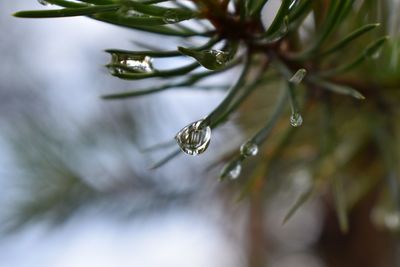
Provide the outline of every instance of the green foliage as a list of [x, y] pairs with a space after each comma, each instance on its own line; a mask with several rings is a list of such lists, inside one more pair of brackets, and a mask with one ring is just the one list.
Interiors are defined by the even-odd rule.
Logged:
[[[224, 73], [236, 66], [242, 66], [241, 76], [232, 85], [223, 101], [205, 117], [203, 125], [215, 129], [226, 121], [256, 89], [264, 87], [273, 81], [272, 76], [281, 80], [282, 87], [267, 122], [247, 141], [261, 148], [269, 136], [275, 132], [277, 136], [285, 136], [282, 130], [292, 126], [287, 123], [282, 126], [282, 118], [287, 118], [287, 105], [291, 108], [290, 124], [300, 126], [304, 116], [308, 130], [290, 129], [291, 133], [262, 155], [259, 164], [269, 163], [270, 168], [260, 175], [253, 175], [244, 187], [246, 192], [251, 192], [257, 180], [274, 171], [274, 165], [285, 164], [285, 159], [278, 163], [278, 155], [288, 151], [301, 158], [301, 152], [293, 148], [296, 144], [290, 145], [295, 135], [300, 135], [296, 142], [304, 145], [309, 144], [313, 149], [315, 156], [307, 159], [312, 163], [313, 187], [303, 193], [285, 218], [285, 223], [307, 199], [326, 183], [333, 183], [333, 196], [342, 230], [349, 228], [346, 215], [349, 209], [345, 191], [350, 189], [344, 183], [342, 172], [349, 169], [348, 163], [357, 160], [365, 144], [376, 145], [376, 139], [357, 128], [344, 129], [342, 123], [350, 113], [360, 117], [366, 125], [370, 125], [370, 114], [374, 114], [378, 121], [390, 114], [389, 121], [394, 122], [398, 117], [396, 111], [382, 112], [382, 102], [399, 95], [391, 92], [400, 86], [398, 60], [398, 39], [391, 40], [392, 46], [384, 46], [390, 40], [386, 35], [385, 22], [375, 18], [373, 1], [366, 1], [356, 10], [355, 1], [349, 0], [337, 1], [283, 0], [271, 24], [266, 26], [261, 17], [268, 0], [196, 0], [187, 5], [183, 2], [163, 0], [159, 1], [119, 0], [85, 1], [47, 0], [49, 4], [59, 5], [61, 9], [17, 12], [14, 16], [26, 18], [40, 18], [78, 16], [87, 16], [93, 19], [137, 30], [184, 39], [195, 36], [205, 39], [204, 44], [185, 48], [180, 46], [175, 50], [169, 51], [150, 49], [146, 51], [131, 51], [116, 49], [106, 50], [116, 59], [107, 65], [113, 76], [129, 80], [160, 78], [167, 83], [155, 87], [126, 92], [112, 93], [102, 97], [106, 99], [125, 99], [182, 87], [202, 88], [201, 81], [213, 75]], [[148, 60], [160, 58], [191, 57], [193, 63], [164, 70], [154, 69]], [[236, 176], [231, 173], [250, 157], [242, 151], [232, 155], [232, 161], [222, 170], [221, 179]], [[345, 143], [351, 148], [342, 148], [334, 132], [347, 133], [340, 138], [345, 141], [352, 136], [361, 142]], [[160, 167], [179, 154], [176, 150], [153, 167]], [[367, 98], [363, 103], [356, 103], [334, 94], [350, 95], [358, 100]], [[394, 171], [399, 179], [395, 166], [387, 164], [387, 169], [379, 174], [383, 176]], [[386, 0], [378, 3], [385, 12], [389, 12]], [[380, 67], [389, 59], [395, 62], [391, 67]], [[314, 140], [316, 133], [325, 137], [319, 143]], [[400, 160], [400, 155], [392, 151], [391, 157]], [[382, 131], [400, 131], [387, 126]], [[174, 77], [183, 77], [177, 83]], [[314, 19], [314, 25], [309, 25], [310, 20]], [[364, 15], [369, 14], [367, 22]], [[201, 66], [209, 70], [200, 70]], [[374, 160], [380, 161], [379, 155]]]

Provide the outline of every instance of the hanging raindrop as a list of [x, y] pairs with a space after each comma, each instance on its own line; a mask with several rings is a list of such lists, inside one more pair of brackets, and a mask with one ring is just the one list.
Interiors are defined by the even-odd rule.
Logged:
[[211, 70], [216, 70], [222, 68], [231, 58], [231, 57], [230, 53], [215, 49], [199, 51], [182, 47], [178, 47], [178, 49], [182, 54], [193, 57], [194, 58], [204, 67]]
[[294, 127], [298, 127], [302, 125], [303, 121], [303, 119], [300, 113], [292, 113], [290, 117], [290, 124]]
[[257, 144], [253, 142], [249, 141], [241, 145], [240, 150], [241, 155], [245, 157], [256, 156], [258, 153], [259, 149]]
[[175, 138], [182, 151], [190, 155], [197, 155], [202, 153], [206, 151], [210, 142], [211, 136], [211, 129], [208, 125], [204, 125], [203, 122], [205, 120], [200, 120], [191, 124], [190, 124], [179, 131]]
[[137, 73], [148, 73], [154, 71], [152, 64], [152, 59], [148, 56], [137, 55], [133, 55], [121, 54], [113, 53], [112, 56], [110, 67], [112, 74], [120, 74], [132, 72]]

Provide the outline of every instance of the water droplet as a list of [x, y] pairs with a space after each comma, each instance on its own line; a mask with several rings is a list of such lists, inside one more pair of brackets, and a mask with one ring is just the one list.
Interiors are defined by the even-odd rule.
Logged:
[[220, 65], [221, 65], [225, 64], [228, 60], [229, 58], [229, 54], [226, 52], [219, 50], [217, 50], [213, 49], [215, 50], [211, 50], [205, 51], [215, 57], [215, 61]]
[[183, 54], [194, 58], [204, 67], [211, 70], [215, 70], [219, 69], [225, 65], [227, 61], [231, 59], [230, 53], [219, 50], [211, 49], [213, 50], [205, 50], [199, 51], [182, 47], [178, 47], [179, 52]]
[[379, 58], [381, 56], [383, 48], [382, 50], [382, 48], [378, 48], [380, 49], [376, 49], [378, 50], [374, 52], [370, 57], [371, 59], [375, 60]]
[[300, 84], [304, 78], [307, 73], [308, 72], [304, 69], [300, 69], [290, 78], [289, 82], [296, 84]]
[[223, 168], [223, 169], [220, 176], [221, 179], [225, 179], [227, 178], [232, 179], [236, 179], [240, 176], [242, 168], [241, 163], [240, 161], [234, 161], [229, 163]]
[[258, 153], [259, 149], [257, 144], [253, 142], [249, 141], [241, 145], [240, 149], [241, 155], [245, 157], [256, 156]]
[[144, 73], [153, 72], [154, 70], [153, 66], [152, 65], [152, 60], [150, 57], [146, 56], [119, 54], [114, 53], [113, 55], [112, 53], [111, 66], [111, 70], [113, 74], [119, 74], [133, 72], [140, 73]]
[[177, 12], [173, 10], [169, 10], [165, 12], [163, 18], [164, 22], [168, 24], [171, 24], [179, 22], [180, 20]]
[[293, 127], [297, 127], [301, 126], [303, 122], [303, 118], [302, 118], [301, 114], [297, 113], [292, 113], [292, 115], [290, 117], [290, 123]]
[[123, 17], [141, 17], [145, 16], [144, 14], [140, 13], [135, 10], [130, 8], [131, 7], [125, 6], [121, 6], [117, 12], [117, 15]]
[[241, 173], [242, 168], [241, 164], [237, 164], [236, 166], [229, 171], [228, 176], [231, 179], [237, 179]]
[[211, 128], [207, 125], [203, 125], [203, 119], [188, 125], [178, 132], [178, 133], [175, 137], [176, 140], [181, 149], [186, 153], [190, 155], [197, 155], [203, 153], [207, 149], [210, 142], [211, 136]]
[[52, 5], [50, 3], [45, 0], [37, 0], [39, 4], [44, 5], [42, 6], [47, 6]]

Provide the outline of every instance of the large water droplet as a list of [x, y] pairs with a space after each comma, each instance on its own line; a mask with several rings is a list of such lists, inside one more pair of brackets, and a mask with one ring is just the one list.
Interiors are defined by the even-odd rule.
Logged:
[[211, 128], [207, 125], [203, 125], [203, 120], [200, 120], [191, 124], [190, 124], [179, 131], [175, 138], [182, 151], [190, 155], [197, 155], [203, 153], [207, 149], [210, 142], [211, 136]]
[[52, 5], [50, 3], [45, 0], [37, 0], [39, 4], [44, 5], [42, 6], [47, 6]]
[[150, 57], [146, 56], [138, 55], [134, 55], [118, 54], [114, 53], [113, 55], [112, 53], [111, 66], [111, 70], [113, 74], [119, 74], [133, 72], [140, 73], [144, 73], [153, 72], [154, 70], [153, 66], [152, 65], [152, 60]]
[[245, 157], [256, 156], [258, 153], [259, 149], [257, 144], [253, 142], [249, 141], [241, 145], [240, 149], [241, 155]]
[[293, 127], [297, 127], [301, 126], [303, 122], [303, 118], [302, 118], [301, 114], [297, 113], [292, 113], [290, 117], [290, 123]]
[[307, 72], [305, 69], [300, 69], [290, 78], [289, 82], [296, 84], [300, 84], [304, 78]]

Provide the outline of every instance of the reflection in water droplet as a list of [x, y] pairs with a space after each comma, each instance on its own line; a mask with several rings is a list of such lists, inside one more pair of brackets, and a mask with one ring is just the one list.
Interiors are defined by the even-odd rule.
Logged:
[[44, 5], [42, 6], [47, 6], [52, 5], [50, 3], [45, 0], [37, 0], [39, 4]]
[[240, 150], [242, 156], [247, 157], [254, 156], [258, 154], [259, 149], [257, 144], [253, 142], [249, 141], [241, 145]]
[[289, 82], [296, 84], [300, 84], [304, 78], [307, 72], [305, 69], [300, 69], [290, 78]]
[[128, 55], [118, 54], [114, 53], [113, 55], [112, 53], [111, 66], [111, 72], [114, 74], [119, 74], [133, 72], [140, 73], [144, 73], [153, 72], [154, 70], [153, 66], [152, 65], [152, 60], [150, 57], [146, 56]]
[[215, 49], [213, 50], [208, 50], [207, 52], [214, 56], [217, 63], [221, 65], [225, 64], [228, 60], [229, 58], [229, 54], [226, 52], [219, 50], [215, 50]]
[[202, 153], [206, 151], [210, 142], [211, 136], [211, 128], [207, 125], [203, 125], [203, 119], [193, 123], [185, 127], [181, 130], [178, 133], [175, 137], [176, 140], [181, 149], [186, 153], [190, 155], [197, 155]]
[[303, 122], [303, 118], [302, 118], [301, 114], [297, 113], [292, 113], [292, 115], [290, 117], [290, 123], [293, 127], [297, 127], [301, 126]]
[[242, 167], [240, 163], [238, 163], [230, 169], [226, 176], [228, 178], [233, 179], [237, 179], [241, 173]]
[[171, 24], [179, 22], [179, 17], [177, 12], [173, 10], [169, 10], [165, 12], [163, 18], [164, 22], [168, 24]]

